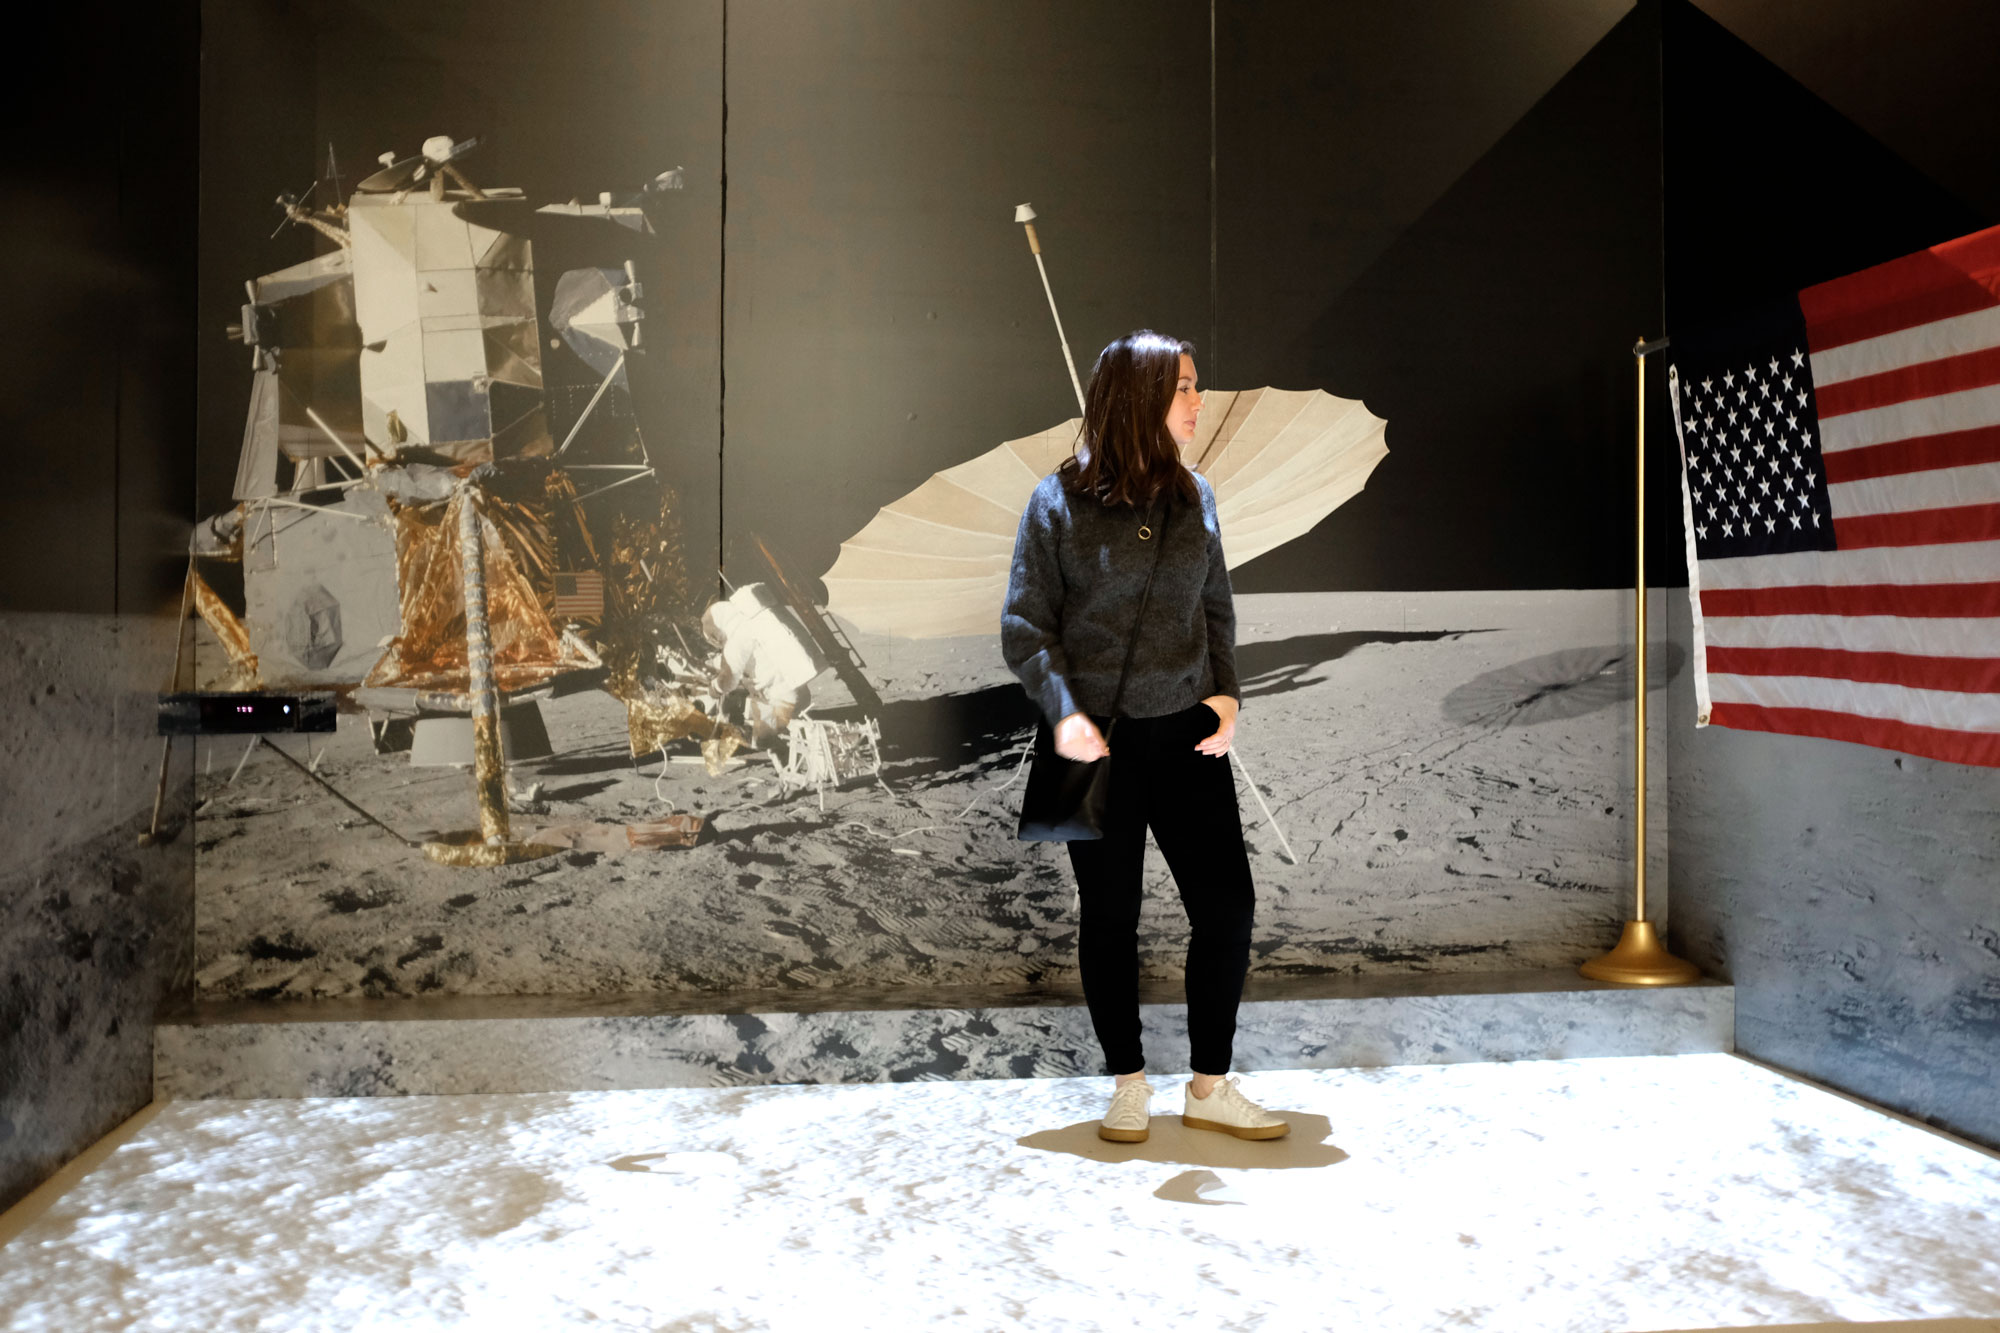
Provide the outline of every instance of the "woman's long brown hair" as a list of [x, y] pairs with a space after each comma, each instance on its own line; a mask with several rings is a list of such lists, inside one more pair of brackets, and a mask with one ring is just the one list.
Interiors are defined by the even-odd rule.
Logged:
[[1107, 345], [1096, 360], [1086, 393], [1082, 426], [1073, 456], [1057, 470], [1068, 488], [1088, 494], [1109, 505], [1146, 506], [1168, 490], [1189, 502], [1198, 500], [1198, 491], [1165, 424], [1178, 385], [1180, 357], [1194, 353], [1192, 343], [1141, 329]]

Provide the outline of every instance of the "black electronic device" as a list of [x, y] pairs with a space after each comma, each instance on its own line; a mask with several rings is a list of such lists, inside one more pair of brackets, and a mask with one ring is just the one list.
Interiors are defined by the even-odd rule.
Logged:
[[283, 694], [260, 692], [184, 692], [159, 695], [158, 732], [163, 735], [230, 735], [335, 731], [337, 711], [333, 693]]

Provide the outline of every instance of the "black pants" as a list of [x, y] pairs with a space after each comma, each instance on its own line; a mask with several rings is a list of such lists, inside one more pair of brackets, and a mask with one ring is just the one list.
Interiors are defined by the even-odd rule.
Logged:
[[1080, 893], [1079, 966], [1088, 1007], [1111, 1074], [1129, 1073], [1144, 1067], [1138, 1004], [1137, 923], [1140, 915], [1145, 831], [1149, 827], [1171, 871], [1192, 927], [1185, 974], [1193, 1070], [1219, 1076], [1230, 1069], [1237, 1012], [1248, 964], [1254, 897], [1229, 758], [1201, 755], [1192, 747], [1216, 729], [1219, 718], [1205, 704], [1164, 717], [1118, 720], [1110, 738], [1112, 773], [1106, 834], [1102, 839], [1067, 843]]

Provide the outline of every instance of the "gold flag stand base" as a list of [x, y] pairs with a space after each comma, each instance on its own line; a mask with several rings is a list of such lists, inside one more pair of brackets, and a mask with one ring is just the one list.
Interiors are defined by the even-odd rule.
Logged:
[[1689, 984], [1699, 979], [1700, 973], [1694, 965], [1676, 957], [1665, 949], [1653, 924], [1647, 921], [1626, 921], [1619, 943], [1611, 952], [1582, 965], [1579, 970], [1587, 979], [1627, 985], [1660, 986]]
[[515, 864], [557, 855], [564, 849], [554, 845], [509, 840], [498, 843], [486, 843], [478, 830], [442, 834], [437, 840], [425, 842], [422, 849], [427, 858], [441, 864], [464, 868], [487, 868]]

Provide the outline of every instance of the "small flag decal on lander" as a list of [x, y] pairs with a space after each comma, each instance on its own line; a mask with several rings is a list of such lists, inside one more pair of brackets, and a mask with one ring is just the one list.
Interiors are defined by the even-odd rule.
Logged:
[[555, 573], [555, 595], [552, 607], [553, 619], [601, 619], [604, 607], [604, 576], [598, 571], [575, 571]]

